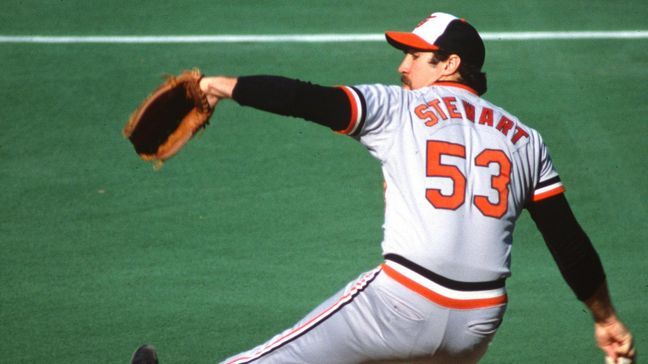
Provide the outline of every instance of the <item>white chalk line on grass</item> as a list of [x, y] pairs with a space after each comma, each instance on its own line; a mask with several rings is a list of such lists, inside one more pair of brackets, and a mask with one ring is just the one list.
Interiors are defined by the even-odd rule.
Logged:
[[[201, 43], [271, 43], [282, 42], [323, 43], [370, 42], [384, 41], [384, 34], [290, 34], [288, 35], [162, 35], [140, 36], [133, 35], [123, 36], [52, 36], [30, 35], [21, 36], [11, 35], [0, 35], [0, 43], [31, 43], [54, 44], [96, 43], [119, 44]], [[485, 32], [481, 34], [483, 39], [489, 41], [547, 40], [609, 39], [648, 39], [648, 30], [629, 30], [627, 31], [581, 31], [559, 32]]]

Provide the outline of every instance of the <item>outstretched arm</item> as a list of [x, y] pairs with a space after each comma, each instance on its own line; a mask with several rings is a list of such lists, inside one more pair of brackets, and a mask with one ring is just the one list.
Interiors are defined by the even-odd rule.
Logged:
[[635, 351], [631, 333], [618, 318], [610, 299], [604, 271], [598, 255], [585, 232], [581, 229], [563, 193], [540, 201], [531, 203], [527, 208], [544, 238], [546, 243], [564, 278], [576, 295], [587, 307], [591, 312], [594, 322], [595, 336], [598, 346], [616, 363], [617, 358], [635, 358]]
[[219, 77], [204, 77], [200, 83], [200, 88], [206, 93], [209, 103], [213, 106], [220, 100], [230, 98], [243, 105], [285, 116], [299, 117], [328, 127], [336, 131], [341, 131], [346, 129], [352, 121], [352, 107], [347, 93], [341, 87], [328, 87], [288, 78], [277, 76], [248, 76], [235, 78], [218, 76]]

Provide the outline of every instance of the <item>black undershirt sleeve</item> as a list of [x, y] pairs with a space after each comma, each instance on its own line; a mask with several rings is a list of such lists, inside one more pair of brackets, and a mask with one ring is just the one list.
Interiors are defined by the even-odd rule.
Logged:
[[233, 92], [232, 98], [241, 105], [252, 107], [277, 114], [302, 118], [328, 127], [337, 131], [346, 129], [350, 122], [352, 110], [349, 99], [344, 91], [337, 87], [326, 87], [294, 79], [276, 76], [246, 76], [239, 77]]
[[605, 274], [600, 259], [589, 238], [578, 223], [563, 193], [537, 202], [530, 203], [527, 208], [536, 225], [541, 233], [564, 279], [574, 292], [579, 300], [583, 301], [591, 297], [605, 279]]

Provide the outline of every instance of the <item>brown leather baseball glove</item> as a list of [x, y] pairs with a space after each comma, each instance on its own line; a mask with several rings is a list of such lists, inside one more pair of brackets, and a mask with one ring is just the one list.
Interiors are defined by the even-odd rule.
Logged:
[[191, 71], [184, 71], [178, 76], [170, 76], [149, 96], [142, 103], [131, 116], [122, 132], [130, 140], [139, 156], [146, 161], [152, 161], [159, 165], [176, 154], [193, 136], [200, 129], [206, 126], [214, 110], [209, 104], [206, 96], [200, 89], [199, 85], [202, 75], [199, 70], [195, 69]]

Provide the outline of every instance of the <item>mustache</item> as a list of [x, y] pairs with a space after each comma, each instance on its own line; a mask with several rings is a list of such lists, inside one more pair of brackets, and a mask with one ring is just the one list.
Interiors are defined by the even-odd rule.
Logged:
[[400, 80], [402, 84], [407, 86], [411, 86], [411, 82], [407, 77], [403, 75], [403, 76], [400, 77]]

